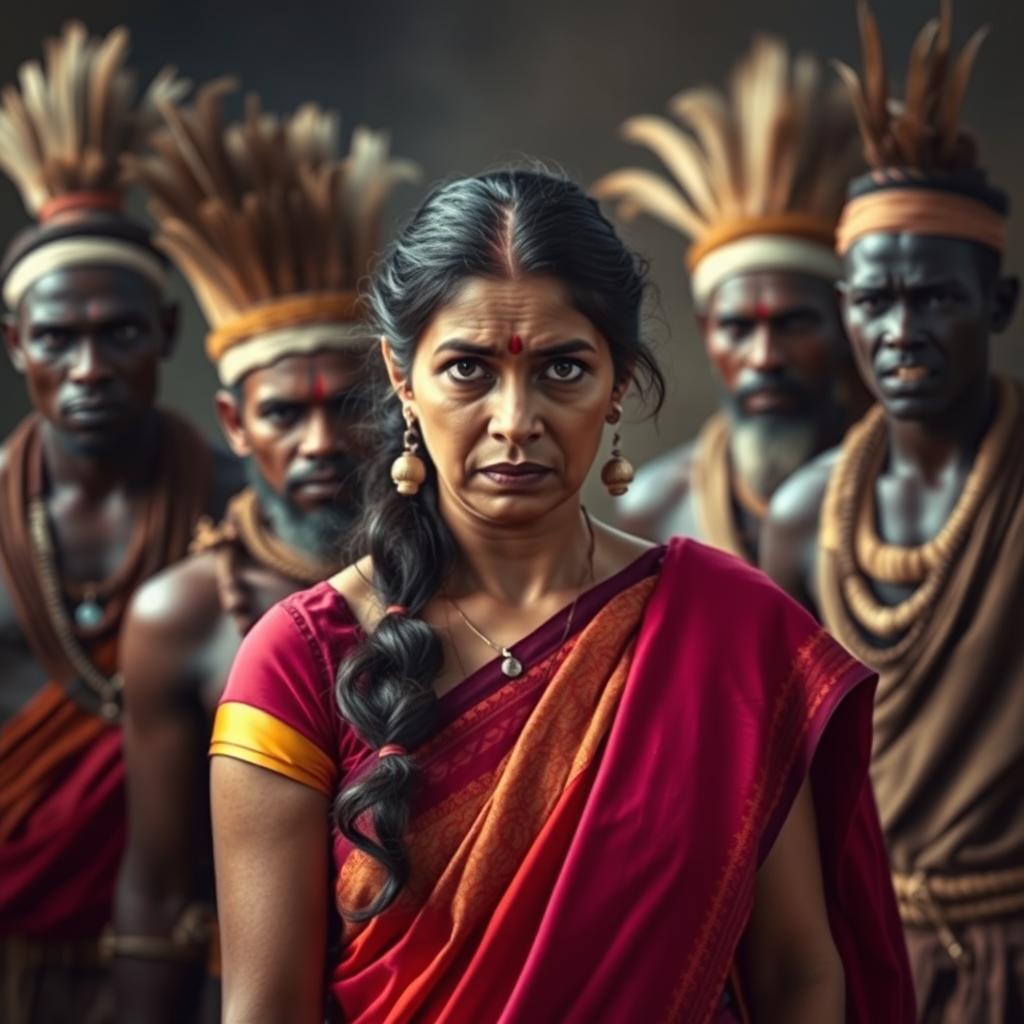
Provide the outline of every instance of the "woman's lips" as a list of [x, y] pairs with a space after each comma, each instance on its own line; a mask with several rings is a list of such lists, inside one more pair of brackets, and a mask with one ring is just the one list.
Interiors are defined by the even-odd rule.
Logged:
[[552, 472], [549, 468], [534, 463], [523, 463], [517, 464], [503, 463], [485, 467], [480, 470], [481, 474], [504, 490], [527, 490], [538, 486], [543, 483]]

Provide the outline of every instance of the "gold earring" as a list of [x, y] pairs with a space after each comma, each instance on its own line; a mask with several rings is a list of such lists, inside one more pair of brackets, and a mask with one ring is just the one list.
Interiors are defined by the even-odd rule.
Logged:
[[415, 427], [415, 418], [410, 406], [404, 406], [404, 413], [406, 424], [403, 441], [404, 447], [403, 453], [393, 462], [391, 469], [391, 477], [400, 495], [410, 497], [417, 494], [427, 475], [425, 464], [417, 454], [420, 444], [420, 439]]
[[[602, 468], [601, 477], [603, 483], [611, 496], [617, 497], [626, 493], [635, 476], [634, 468], [630, 462], [622, 456], [620, 449], [621, 435], [617, 430], [613, 436], [611, 456]], [[617, 425], [622, 417], [622, 404], [615, 402], [606, 420], [611, 425]]]

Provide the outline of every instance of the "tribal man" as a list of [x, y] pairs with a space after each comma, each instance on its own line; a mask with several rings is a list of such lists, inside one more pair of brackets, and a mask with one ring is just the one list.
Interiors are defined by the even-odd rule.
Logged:
[[694, 241], [687, 258], [699, 330], [723, 395], [723, 408], [706, 423], [698, 438], [672, 450], [642, 469], [621, 506], [621, 524], [631, 532], [661, 541], [676, 533], [696, 537], [748, 560], [756, 560], [760, 529], [770, 496], [781, 481], [816, 454], [838, 442], [849, 420], [863, 409], [863, 389], [852, 368], [833, 290], [841, 266], [833, 250], [835, 225], [848, 181], [858, 165], [855, 120], [841, 86], [823, 87], [817, 62], [806, 54], [791, 62], [782, 41], [761, 36], [733, 73], [731, 99], [708, 87], [686, 91], [672, 100], [671, 109], [689, 132], [660, 117], [633, 117], [623, 126], [626, 139], [648, 145], [669, 167], [682, 190], [645, 169], [615, 171], [596, 184], [595, 195], [617, 200], [622, 215], [649, 212]]
[[223, 386], [216, 396], [216, 412], [233, 451], [248, 459], [250, 486], [233, 501], [223, 522], [198, 531], [192, 557], [153, 580], [139, 593], [130, 610], [123, 652], [127, 712], [126, 755], [129, 777], [129, 844], [119, 885], [113, 950], [120, 1017], [149, 1024], [195, 1019], [199, 991], [206, 990], [206, 1013], [215, 1013], [219, 984], [203, 985], [204, 970], [217, 974], [211, 906], [212, 884], [207, 755], [213, 713], [242, 637], [265, 611], [284, 596], [331, 576], [345, 563], [343, 543], [356, 511], [356, 473], [362, 453], [363, 370], [369, 339], [360, 321], [355, 286], [369, 268], [384, 200], [393, 184], [416, 177], [412, 164], [388, 159], [386, 136], [357, 127], [348, 157], [338, 156], [338, 119], [307, 105], [286, 121], [263, 113], [253, 96], [242, 123], [224, 125], [220, 85], [201, 90], [194, 109], [163, 108], [170, 128], [155, 157], [136, 162], [133, 171], [155, 196], [151, 207], [162, 231], [158, 241], [184, 272], [211, 326], [207, 347]]
[[0, 450], [0, 648], [4, 673], [0, 696], [0, 1018], [8, 1024], [90, 1024], [111, 1019], [114, 998], [100, 950], [100, 933], [110, 920], [115, 879], [124, 840], [124, 776], [121, 751], [121, 684], [114, 656], [129, 595], [144, 579], [184, 555], [198, 517], [219, 511], [240, 479], [235, 463], [217, 463], [205, 442], [183, 421], [154, 407], [159, 365], [173, 347], [177, 310], [162, 297], [168, 267], [144, 228], [123, 214], [118, 164], [140, 139], [155, 103], [182, 90], [169, 73], [158, 75], [141, 104], [133, 104], [132, 72], [124, 65], [129, 36], [119, 28], [100, 41], [73, 23], [47, 46], [46, 70], [31, 62], [21, 70], [21, 89], [6, 89], [0, 111], [0, 163], [40, 223], [13, 239], [0, 266], [8, 354], [25, 379], [35, 411], [19, 425]]
[[989, 337], [1009, 326], [1017, 299], [1018, 281], [1000, 275], [1008, 208], [1007, 196], [987, 183], [974, 142], [958, 125], [964, 91], [983, 33], [976, 34], [955, 61], [951, 52], [951, 14], [948, 2], [915, 42], [908, 69], [905, 104], [890, 101], [877, 26], [866, 5], [860, 11], [865, 72], [842, 69], [855, 98], [871, 173], [853, 182], [836, 238], [845, 264], [842, 307], [856, 359], [878, 402], [835, 453], [827, 453], [785, 484], [774, 500], [764, 540], [764, 565], [775, 578], [810, 606], [845, 646], [879, 672], [872, 774], [906, 932], [922, 1021], [996, 1021], [1024, 1020], [1024, 647], [1021, 613], [1024, 596], [1024, 410], [1020, 383], [991, 374]]

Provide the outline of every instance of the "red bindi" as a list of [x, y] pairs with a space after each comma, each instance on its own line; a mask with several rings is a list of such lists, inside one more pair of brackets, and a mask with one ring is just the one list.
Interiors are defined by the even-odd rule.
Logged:
[[514, 355], [519, 355], [523, 350], [523, 341], [519, 335], [513, 335], [509, 341], [508, 348], [509, 352]]
[[320, 372], [315, 372], [314, 375], [312, 396], [314, 401], [318, 403], [323, 403], [327, 396], [327, 387], [326, 382], [323, 376]]
[[758, 302], [755, 307], [755, 319], [761, 322], [765, 322], [772, 319], [773, 312], [770, 306], [766, 303], [762, 302]]

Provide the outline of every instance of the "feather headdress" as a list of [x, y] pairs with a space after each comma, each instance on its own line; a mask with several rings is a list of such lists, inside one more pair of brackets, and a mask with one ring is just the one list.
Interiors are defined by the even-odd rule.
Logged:
[[130, 266], [162, 285], [166, 272], [164, 262], [149, 246], [147, 232], [122, 214], [121, 158], [141, 148], [161, 102], [183, 98], [189, 87], [170, 67], [161, 71], [138, 100], [135, 74], [126, 64], [130, 35], [124, 27], [115, 28], [105, 38], [91, 37], [80, 22], [70, 22], [59, 38], [45, 41], [45, 65], [34, 59], [21, 66], [18, 86], [8, 85], [0, 95], [0, 167], [15, 184], [27, 209], [44, 226], [15, 238], [2, 267], [5, 300], [13, 307], [42, 273], [77, 263], [112, 263]]
[[356, 284], [369, 269], [378, 241], [384, 201], [396, 183], [416, 180], [417, 168], [410, 161], [390, 159], [387, 135], [360, 126], [354, 130], [348, 155], [339, 156], [339, 118], [309, 103], [284, 120], [262, 110], [258, 98], [249, 96], [242, 121], [226, 125], [222, 102], [234, 84], [224, 79], [200, 90], [191, 108], [160, 102], [165, 127], [151, 138], [152, 153], [129, 160], [127, 173], [149, 190], [151, 211], [160, 228], [156, 241], [186, 276], [211, 327], [206, 349], [225, 383], [233, 383], [252, 369], [294, 352], [365, 342], [365, 333], [358, 325]]
[[647, 146], [666, 164], [673, 180], [640, 168], [623, 169], [601, 178], [592, 189], [597, 197], [613, 200], [621, 217], [630, 218], [641, 212], [649, 213], [693, 240], [688, 256], [695, 298], [702, 305], [724, 277], [750, 269], [787, 268], [834, 278], [839, 271], [831, 251], [835, 226], [848, 180], [857, 169], [856, 130], [851, 107], [838, 82], [831, 86], [822, 83], [820, 64], [806, 53], [791, 59], [783, 41], [760, 35], [733, 72], [729, 96], [709, 87], [686, 90], [669, 103], [679, 124], [655, 115], [630, 118], [622, 127], [624, 138]]
[[861, 75], [840, 60], [832, 62], [848, 88], [854, 106], [866, 160], [872, 169], [900, 167], [948, 172], [976, 167], [978, 153], [975, 141], [959, 122], [970, 73], [989, 30], [987, 26], [976, 30], [955, 60], [952, 50], [952, 0], [940, 0], [940, 15], [927, 21], [913, 43], [908, 60], [903, 101], [891, 97], [878, 23], [865, 0], [859, 0], [857, 9], [863, 64]]
[[978, 144], [960, 121], [967, 86], [981, 46], [988, 33], [987, 26], [976, 30], [957, 56], [952, 49], [952, 0], [940, 0], [939, 15], [929, 20], [918, 34], [909, 53], [903, 100], [891, 96], [880, 31], [866, 0], [859, 0], [857, 9], [863, 68], [859, 74], [841, 61], [833, 64], [849, 90], [870, 172], [851, 183], [850, 196], [837, 235], [838, 250], [845, 251], [864, 234], [897, 230], [965, 238], [1001, 251], [1005, 246], [1006, 195], [987, 183], [984, 171], [978, 166]]

